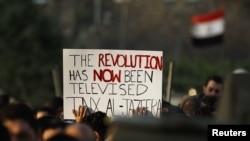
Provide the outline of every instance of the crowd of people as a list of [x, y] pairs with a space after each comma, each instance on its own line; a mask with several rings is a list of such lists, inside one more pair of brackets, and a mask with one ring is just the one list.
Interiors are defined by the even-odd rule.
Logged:
[[[109, 132], [112, 124], [112, 120], [106, 113], [99, 111], [92, 113], [88, 113], [88, 108], [84, 106], [80, 105], [77, 110], [71, 110], [75, 118], [74, 120], [65, 120], [63, 117], [63, 99], [59, 97], [54, 97], [44, 105], [35, 109], [24, 102], [10, 102], [9, 96], [3, 93], [0, 97], [0, 140], [3, 141], [111, 141], [113, 136], [112, 132]], [[188, 119], [193, 118], [215, 118], [217, 110], [217, 106], [220, 98], [223, 86], [223, 81], [222, 77], [215, 75], [209, 77], [205, 82], [202, 93], [194, 96], [184, 96], [179, 105], [175, 106], [166, 101], [162, 101], [161, 119], [167, 116], [174, 116]], [[143, 107], [139, 107], [132, 111], [134, 117], [143, 116], [147, 116], [147, 110]]]

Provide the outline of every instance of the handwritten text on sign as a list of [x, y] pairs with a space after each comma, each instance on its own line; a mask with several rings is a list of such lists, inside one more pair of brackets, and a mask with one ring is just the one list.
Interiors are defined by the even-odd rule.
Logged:
[[64, 119], [74, 119], [72, 112], [72, 109], [77, 109], [79, 105], [87, 106], [94, 111], [101, 111], [105, 112], [110, 116], [122, 115], [125, 116], [130, 116], [132, 110], [138, 107], [145, 107], [156, 116], [160, 114], [162, 93], [162, 79], [163, 59], [161, 51], [141, 51], [119, 50], [102, 50], [80, 49], [63, 49], [63, 62], [64, 84]]

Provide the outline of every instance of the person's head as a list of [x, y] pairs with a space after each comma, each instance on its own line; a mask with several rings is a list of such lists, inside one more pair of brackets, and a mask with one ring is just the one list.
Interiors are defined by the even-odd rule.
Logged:
[[213, 111], [214, 113], [214, 109], [212, 107], [208, 106], [204, 106], [202, 107], [201, 107], [196, 110], [194, 115], [197, 117], [208, 118], [213, 118], [214, 116]]
[[74, 123], [76, 124], [71, 124], [66, 127], [65, 130], [65, 134], [75, 137], [77, 139], [79, 140], [77, 141], [93, 141], [95, 140], [93, 131], [92, 131], [91, 127], [86, 124], [82, 123]]
[[213, 76], [210, 76], [207, 78], [203, 87], [203, 92], [205, 96], [216, 96], [216, 97], [220, 96], [222, 90], [223, 84], [223, 80], [221, 76], [215, 75], [211, 75]]
[[59, 134], [63, 133], [63, 129], [61, 128], [49, 128], [45, 129], [43, 133], [41, 138], [42, 140], [43, 141], [47, 141], [51, 138]]
[[183, 110], [179, 107], [177, 106], [172, 105], [171, 103], [164, 100], [162, 102], [162, 106], [161, 117], [173, 116], [171, 115], [177, 116], [177, 115], [179, 116], [184, 114]]
[[34, 116], [33, 117], [33, 112], [30, 108], [30, 107], [23, 103], [18, 103], [14, 104], [10, 104], [1, 109], [0, 117], [1, 121], [3, 124], [8, 130], [11, 136], [11, 140], [14, 141], [19, 141], [23, 140], [28, 141], [33, 141], [37, 139], [37, 128]]
[[48, 107], [44, 106], [46, 107], [41, 107], [37, 109], [35, 115], [36, 119], [38, 119], [42, 117], [50, 115], [53, 116], [55, 115], [55, 110], [53, 108], [49, 107]]
[[46, 106], [49, 107], [53, 108], [57, 117], [61, 117], [59, 118], [63, 119], [63, 98], [61, 97], [55, 97], [51, 98], [48, 102], [47, 104], [46, 102]]
[[42, 140], [42, 141], [46, 141], [50, 138], [54, 136], [63, 132], [64, 128], [65, 125], [63, 121], [60, 121], [62, 120], [54, 116], [45, 116], [43, 117], [42, 117], [38, 119], [37, 118], [37, 123], [39, 131], [39, 135]]
[[109, 125], [109, 118], [106, 113], [99, 111], [98, 112], [92, 113], [86, 116], [82, 121], [82, 123], [84, 123], [88, 125], [94, 130], [96, 141], [104, 141], [106, 137], [107, 132]]
[[199, 98], [195, 96], [186, 96], [182, 99], [180, 107], [183, 111], [185, 115], [190, 116], [194, 116], [196, 111], [200, 108], [206, 105], [202, 102], [201, 102]]
[[59, 134], [58, 134], [54, 136], [47, 140], [45, 141], [79, 141], [77, 139], [73, 137], [63, 133]]

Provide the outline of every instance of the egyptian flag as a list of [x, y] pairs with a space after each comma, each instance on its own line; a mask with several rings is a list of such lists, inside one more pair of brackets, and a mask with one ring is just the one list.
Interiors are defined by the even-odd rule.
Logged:
[[191, 31], [192, 35], [192, 39], [194, 46], [207, 46], [219, 43], [222, 43], [223, 39], [223, 36], [225, 28], [224, 13], [224, 9], [219, 9], [219, 10], [207, 13], [192, 16], [192, 23], [193, 25]]

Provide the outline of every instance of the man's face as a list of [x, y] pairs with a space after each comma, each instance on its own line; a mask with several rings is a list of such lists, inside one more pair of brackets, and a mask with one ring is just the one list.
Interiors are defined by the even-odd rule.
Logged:
[[207, 85], [208, 86], [204, 86], [203, 89], [203, 93], [207, 96], [220, 96], [222, 89], [222, 84], [218, 83], [214, 82], [216, 81], [210, 80]]

